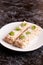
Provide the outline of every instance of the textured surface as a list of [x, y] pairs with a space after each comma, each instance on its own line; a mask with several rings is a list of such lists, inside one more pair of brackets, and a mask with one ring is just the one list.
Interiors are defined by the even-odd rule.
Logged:
[[[20, 21], [26, 20], [27, 21], [32, 22], [39, 25], [43, 28], [43, 0], [0, 0], [0, 28], [4, 25], [11, 22]], [[36, 50], [31, 52], [23, 53], [18, 52], [9, 50], [9, 49], [4, 48], [0, 43], [0, 65], [43, 65], [43, 46]]]

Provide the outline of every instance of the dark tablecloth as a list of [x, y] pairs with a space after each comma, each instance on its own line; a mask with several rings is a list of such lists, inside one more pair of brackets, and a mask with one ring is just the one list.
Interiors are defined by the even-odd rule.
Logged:
[[[0, 0], [0, 28], [4, 25], [11, 22], [22, 21], [26, 20], [27, 21], [34, 23], [41, 26], [43, 29], [43, 0]], [[0, 65], [43, 65], [43, 46], [38, 49], [34, 51], [28, 52], [25, 53], [21, 52], [12, 51], [4, 47], [0, 44]]]

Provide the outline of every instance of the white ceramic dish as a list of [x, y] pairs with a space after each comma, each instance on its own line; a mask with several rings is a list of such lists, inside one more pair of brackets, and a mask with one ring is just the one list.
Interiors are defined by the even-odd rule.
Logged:
[[36, 49], [37, 49], [43, 45], [43, 28], [41, 33], [38, 38], [39, 39], [35, 39], [32, 43], [28, 45], [28, 47], [23, 49], [19, 48], [18, 48], [7, 43], [3, 41], [3, 39], [6, 35], [7, 34], [13, 29], [15, 29], [13, 28], [17, 26], [21, 23], [23, 22], [12, 22], [14, 23], [10, 23], [4, 26], [0, 29], [0, 43], [5, 47], [12, 50], [19, 51], [23, 52], [32, 51]]

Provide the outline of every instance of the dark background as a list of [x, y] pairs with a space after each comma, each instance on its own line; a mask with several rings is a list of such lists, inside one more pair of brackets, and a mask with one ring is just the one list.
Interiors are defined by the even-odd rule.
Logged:
[[[0, 0], [0, 28], [4, 25], [11, 22], [22, 21], [26, 20], [27, 21], [34, 23], [41, 26], [43, 29], [43, 0]], [[7, 49], [0, 44], [0, 65], [43, 65], [43, 46], [38, 49], [34, 51], [24, 53], [20, 52], [12, 51], [8, 49]]]

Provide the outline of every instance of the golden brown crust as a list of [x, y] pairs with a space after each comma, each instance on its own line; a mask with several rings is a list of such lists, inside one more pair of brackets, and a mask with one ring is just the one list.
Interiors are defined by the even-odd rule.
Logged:
[[14, 40], [8, 36], [6, 36], [3, 40], [8, 43], [12, 44], [13, 45]]

